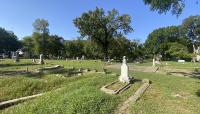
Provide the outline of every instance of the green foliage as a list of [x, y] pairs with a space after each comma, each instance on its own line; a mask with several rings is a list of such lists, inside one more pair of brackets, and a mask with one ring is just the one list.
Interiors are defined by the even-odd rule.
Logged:
[[151, 10], [154, 11], [158, 11], [158, 13], [165, 13], [169, 11], [171, 11], [173, 15], [179, 16], [182, 12], [185, 6], [185, 1], [183, 0], [143, 0], [146, 5], [149, 5]]
[[12, 31], [8, 31], [3, 28], [0, 27], [0, 52], [5, 52], [3, 53], [10, 51], [15, 51], [21, 47], [21, 43], [18, 41], [17, 37]]
[[[130, 88], [123, 92], [117, 95], [110, 95], [103, 93], [99, 88], [117, 79], [118, 76], [111, 75], [107, 74], [107, 75], [93, 73], [88, 75], [69, 77], [65, 78], [61, 77], [57, 77], [54, 75], [48, 76], [44, 76], [41, 78], [27, 77], [26, 79], [36, 84], [32, 84], [40, 86], [40, 84], [34, 82], [45, 82], [49, 84], [55, 81], [56, 83], [50, 85], [57, 87], [61, 86], [62, 88], [58, 90], [54, 90], [55, 88], [47, 93], [43, 96], [36, 98], [32, 100], [28, 100], [24, 102], [1, 111], [2, 114], [27, 114], [25, 113], [34, 114], [44, 114], [55, 113], [53, 114], [68, 113], [94, 114], [108, 114], [112, 113], [126, 100], [133, 94], [140, 85], [140, 83], [134, 83]], [[199, 79], [171, 76], [163, 74], [155, 73], [148, 73], [138, 72], [130, 70], [130, 75], [137, 79], [149, 78], [152, 82], [150, 86], [140, 100], [137, 101], [137, 105], [133, 104], [130, 104], [128, 111], [135, 113], [144, 113], [148, 114], [157, 113], [173, 114], [176, 113], [186, 114], [190, 113], [195, 114], [200, 114], [199, 106], [200, 108], [199, 89]], [[66, 68], [73, 65], [80, 66], [89, 67], [91, 68], [96, 67], [100, 68], [103, 62], [99, 62], [98, 64], [94, 61], [82, 61], [85, 63], [80, 63], [76, 61], [60, 61], [47, 61], [51, 64], [64, 64]], [[199, 68], [200, 64], [198, 63], [194, 64], [190, 62], [186, 62], [185, 64], [181, 64], [177, 62], [173, 62], [167, 61], [168, 65], [168, 68], [187, 69], [194, 69], [194, 66]], [[8, 80], [8, 84], [3, 83], [0, 87], [5, 87], [4, 89], [11, 87], [10, 91], [15, 89], [16, 86], [13, 86]], [[16, 77], [9, 77], [13, 78], [12, 83], [20, 83], [20, 77], [23, 81], [24, 84], [24, 81], [21, 76]], [[25, 93], [32, 89], [18, 89], [17, 93], [18, 92]], [[113, 72], [121, 73], [119, 69], [113, 69]], [[129, 63], [130, 67], [137, 64]], [[64, 83], [60, 83], [61, 80], [65, 80]], [[174, 97], [178, 94], [181, 97]], [[3, 61], [5, 64], [9, 61]], [[14, 67], [6, 67], [12, 69]], [[22, 83], [19, 87], [23, 87]], [[54, 80], [60, 80], [57, 82]], [[151, 63], [148, 64], [151, 66]], [[29, 87], [32, 88], [32, 86]]]
[[44, 33], [42, 34], [47, 33], [49, 32], [48, 25], [49, 27], [49, 24], [47, 20], [38, 18], [38, 19], [35, 20], [33, 24], [33, 26], [35, 30], [35, 32]]
[[34, 34], [33, 32], [33, 36], [35, 43], [35, 49], [37, 54], [42, 54], [46, 55], [48, 46], [47, 43], [47, 42], [49, 35], [49, 31], [48, 27], [49, 25], [47, 20], [41, 19], [36, 19], [33, 24], [33, 26], [35, 30]]
[[90, 39], [99, 45], [102, 49], [106, 58], [108, 57], [108, 48], [113, 38], [118, 38], [118, 37], [128, 33], [132, 31], [133, 30], [131, 26], [130, 25], [131, 21], [131, 17], [130, 16], [126, 14], [122, 15], [119, 15], [118, 11], [114, 9], [110, 11], [108, 11], [107, 16], [105, 13], [103, 9], [101, 8], [97, 8], [93, 11], [89, 11], [87, 12], [82, 14], [81, 17], [74, 19], [74, 23], [77, 28], [78, 28], [80, 33], [83, 37], [88, 37], [86, 38]]
[[175, 42], [174, 43], [170, 43], [168, 44], [170, 48], [167, 50], [167, 53], [171, 56], [176, 57], [180, 59], [186, 59], [191, 58], [191, 57], [186, 46], [182, 44]]
[[30, 59], [34, 54], [34, 42], [32, 36], [27, 36], [23, 38], [22, 41], [23, 46], [23, 50], [27, 52], [29, 55], [28, 55]]
[[64, 39], [63, 38], [56, 35], [53, 35], [49, 36], [47, 44], [48, 50], [47, 49], [48, 54], [51, 54], [53, 56], [64, 56]]
[[183, 44], [187, 44], [186, 43], [181, 37], [178, 36], [180, 36], [179, 27], [175, 26], [168, 26], [170, 27], [165, 27], [154, 30], [152, 33], [150, 33], [147, 39], [144, 44], [146, 49], [147, 53], [159, 53], [164, 54], [167, 52], [165, 51], [169, 49], [169, 47], [168, 43], [173, 42], [179, 42]]
[[130, 59], [128, 60], [133, 60], [139, 57], [140, 57], [144, 56], [143, 45], [138, 42], [140, 41], [131, 41], [127, 39], [125, 37], [121, 37], [117, 39], [115, 39], [112, 41], [110, 46], [112, 47], [110, 48], [109, 52], [112, 58], [115, 58], [119, 60], [124, 56], [126, 56]]
[[198, 15], [194, 16], [191, 16], [183, 20], [181, 27], [182, 32], [186, 34], [183, 35], [187, 35], [186, 36], [189, 44], [190, 43], [198, 45], [200, 44], [200, 16]]
[[84, 47], [83, 49], [84, 45], [83, 43], [79, 38], [78, 40], [66, 41], [65, 44], [65, 48], [67, 57], [71, 57], [75, 58], [76, 57], [81, 57], [84, 53], [84, 49], [83, 51]]

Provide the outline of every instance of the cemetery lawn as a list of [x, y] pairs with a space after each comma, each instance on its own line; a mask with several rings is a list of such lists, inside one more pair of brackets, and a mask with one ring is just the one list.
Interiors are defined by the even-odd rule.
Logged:
[[[118, 76], [110, 74], [89, 73], [82, 76], [76, 76], [68, 77], [56, 76], [56, 74], [46, 74], [41, 76], [35, 77], [26, 75], [24, 76], [0, 76], [0, 97], [1, 101], [7, 100], [37, 93], [46, 92], [45, 95], [5, 109], [0, 111], [0, 113], [10, 114], [22, 114], [26, 113], [33, 114], [42, 114], [55, 113], [57, 114], [62, 113], [73, 114], [71, 113], [92, 114], [109, 114], [115, 111], [119, 105], [123, 103], [128, 97], [132, 95], [141, 84], [142, 83], [136, 83], [130, 88], [126, 91], [118, 95], [110, 95], [100, 91], [101, 87], [118, 79]], [[152, 84], [138, 102], [130, 105], [129, 110], [132, 114], [152, 114], [156, 113], [161, 114], [172, 114], [176, 113], [185, 114], [200, 114], [199, 106], [200, 108], [200, 79], [194, 78], [190, 78], [171, 76], [155, 73], [150, 73], [136, 72], [130, 71], [130, 75], [138, 79], [142, 79], [147, 78], [151, 80]], [[74, 67], [78, 67], [102, 70], [104, 63], [100, 61], [76, 61], [48, 60], [46, 66], [50, 66], [52, 64], [57, 64], [62, 65], [66, 68], [74, 66]], [[34, 69], [42, 66], [40, 65], [30, 65], [30, 60], [21, 60], [20, 65], [16, 65], [10, 60], [0, 61], [0, 72], [5, 71], [18, 70], [25, 69], [28, 65], [30, 69]], [[108, 70], [119, 74], [120, 71], [115, 69]], [[179, 66], [172, 62], [170, 63], [175, 67], [179, 67]]]

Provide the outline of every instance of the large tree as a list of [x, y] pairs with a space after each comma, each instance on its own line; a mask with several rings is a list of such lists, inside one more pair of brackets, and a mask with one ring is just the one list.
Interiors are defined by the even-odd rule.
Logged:
[[168, 50], [170, 46], [169, 43], [173, 42], [177, 42], [183, 44], [183, 45], [187, 45], [185, 37], [181, 37], [180, 28], [179, 26], [168, 26], [170, 27], [165, 27], [154, 30], [152, 33], [150, 33], [147, 39], [144, 44], [146, 49], [147, 53], [155, 54], [159, 53], [163, 55], [163, 57], [166, 57], [167, 59], [168, 55], [167, 50]]
[[31, 58], [34, 54], [33, 55], [34, 51], [34, 42], [32, 36], [27, 36], [22, 39], [23, 49], [29, 54], [29, 58]]
[[48, 53], [52, 55], [53, 56], [61, 56], [64, 52], [64, 41], [63, 43], [64, 39], [63, 38], [56, 35], [51, 35], [48, 39], [48, 46], [47, 44], [48, 49]]
[[[34, 31], [33, 35], [35, 35], [36, 39], [37, 40], [35, 40], [38, 46], [36, 46], [42, 48], [37, 50], [40, 50], [40, 53], [45, 54], [46, 52], [45, 53], [45, 48], [47, 48], [46, 44], [47, 40], [47, 39], [49, 36], [49, 30], [48, 28], [49, 24], [47, 20], [43, 19], [39, 19], [41, 18], [37, 19], [36, 19], [33, 24]], [[36, 33], [38, 34], [35, 34]], [[37, 39], [38, 38], [40, 39]]]
[[108, 49], [109, 45], [113, 38], [117, 38], [132, 31], [134, 31], [133, 30], [130, 24], [131, 24], [131, 18], [130, 16], [126, 14], [122, 15], [119, 15], [118, 11], [114, 9], [110, 11], [106, 14], [104, 10], [101, 8], [97, 8], [93, 11], [91, 11], [91, 10], [87, 12], [82, 14], [81, 17], [74, 19], [74, 23], [75, 25], [79, 30], [80, 34], [84, 37], [86, 37], [97, 43], [102, 48], [104, 53], [104, 56], [107, 60], [108, 54]]
[[84, 53], [83, 49], [84, 51], [84, 45], [82, 41], [83, 40], [78, 39], [78, 40], [65, 41], [65, 44], [64, 44], [66, 52], [66, 56], [69, 57], [73, 57], [73, 58], [77, 57], [81, 57]]
[[[198, 46], [200, 46], [200, 16], [198, 15], [194, 16], [191, 16], [183, 20], [183, 22], [181, 26], [181, 28], [183, 35], [185, 35], [187, 38], [188, 44], [192, 44], [194, 48], [195, 46], [195, 45]], [[194, 51], [196, 49], [193, 49], [193, 50]]]
[[10, 51], [15, 51], [21, 47], [21, 45], [17, 38], [17, 37], [12, 31], [8, 31], [3, 28], [0, 27], [0, 53], [5, 52], [3, 53]]

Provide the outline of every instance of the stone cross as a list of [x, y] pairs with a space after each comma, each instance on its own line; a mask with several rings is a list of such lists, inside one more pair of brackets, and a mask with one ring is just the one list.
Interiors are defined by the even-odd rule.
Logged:
[[44, 54], [40, 54], [40, 57], [39, 64], [44, 64], [43, 55]]
[[126, 63], [126, 55], [125, 57], [124, 55], [123, 60], [121, 67], [121, 74], [119, 78], [119, 82], [120, 81], [124, 83], [130, 83], [130, 77], [128, 75], [128, 71], [129, 69]]

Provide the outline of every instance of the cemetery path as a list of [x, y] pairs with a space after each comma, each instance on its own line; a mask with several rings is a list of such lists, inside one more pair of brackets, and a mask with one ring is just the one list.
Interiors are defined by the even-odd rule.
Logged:
[[[129, 70], [133, 71], [146, 72], [157, 72], [155, 71], [159, 68], [158, 67], [144, 66], [135, 66], [131, 65], [130, 67], [129, 65]], [[105, 67], [108, 67], [106, 68], [120, 69], [121, 68], [121, 64], [113, 64]]]
[[[130, 65], [129, 68], [130, 71], [146, 72], [155, 73], [155, 72], [157, 73], [170, 75], [182, 77], [200, 78], [200, 72], [196, 71], [193, 71], [188, 69], [184, 69], [172, 68], [167, 66], [161, 67], [143, 66], [142, 66]], [[120, 69], [121, 68], [121, 64], [117, 64], [119, 63], [115, 64], [114, 64], [106, 66], [106, 68], [116, 69]]]

